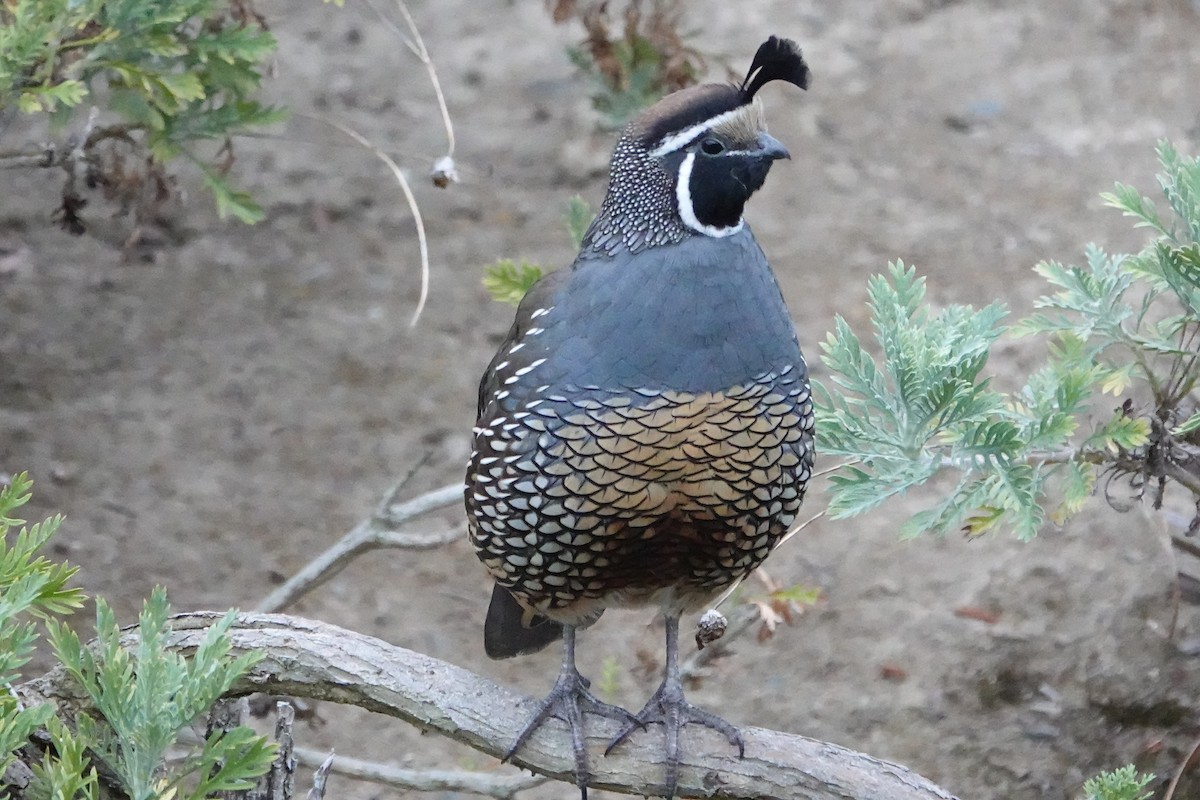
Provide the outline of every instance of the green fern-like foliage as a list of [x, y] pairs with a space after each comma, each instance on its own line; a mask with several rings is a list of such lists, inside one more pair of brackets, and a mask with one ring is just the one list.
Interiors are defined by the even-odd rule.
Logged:
[[820, 451], [854, 462], [832, 478], [835, 489], [830, 509], [833, 517], [847, 517], [867, 510], [945, 470], [959, 470], [964, 476], [943, 502], [909, 520], [901, 529], [908, 536], [929, 528], [946, 529], [958, 526], [977, 509], [1009, 509], [1022, 515], [1021, 526], [1036, 529], [1038, 511], [1033, 499], [1033, 474], [1018, 458], [1022, 448], [1019, 426], [1005, 412], [1004, 397], [990, 389], [982, 373], [991, 346], [1003, 331], [999, 324], [1006, 311], [998, 302], [980, 310], [955, 305], [933, 315], [924, 305], [925, 281], [900, 262], [890, 267], [888, 276], [874, 276], [869, 283], [869, 300], [880, 357], [872, 355], [841, 316], [823, 344], [823, 362], [831, 369], [833, 388], [817, 384], [823, 404], [818, 426]]
[[[30, 661], [38, 636], [37, 620], [71, 612], [83, 603], [82, 591], [67, 586], [77, 568], [48, 561], [37, 553], [61, 525], [62, 517], [55, 516], [31, 526], [14, 514], [30, 500], [32, 483], [26, 472], [14, 476], [9, 485], [0, 490], [0, 685], [11, 686], [19, 680], [21, 668]], [[12, 691], [0, 691], [0, 774], [13, 762], [15, 749], [24, 745], [34, 731], [46, 725], [53, 714], [49, 706], [23, 707]]]
[[510, 259], [501, 259], [486, 269], [482, 282], [494, 300], [517, 305], [536, 281], [542, 277], [543, 271], [540, 267], [523, 260], [518, 263]]
[[1151, 774], [1142, 775], [1138, 773], [1133, 765], [1127, 766], [1095, 776], [1084, 783], [1083, 792], [1085, 800], [1147, 800], [1151, 796], [1149, 792], [1144, 791], [1146, 787], [1155, 777]]
[[259, 221], [264, 213], [246, 194], [231, 187], [225, 179], [225, 167], [199, 155], [195, 145], [206, 140], [225, 142], [233, 135], [281, 119], [280, 110], [262, 105], [253, 96], [260, 86], [262, 64], [275, 50], [275, 39], [243, 4], [220, 0], [14, 0], [0, 5], [0, 108], [13, 105], [27, 113], [48, 113], [61, 123], [70, 118], [72, 110], [88, 101], [114, 115], [117, 121], [93, 132], [88, 147], [105, 140], [139, 143], [156, 163], [163, 164], [182, 157], [198, 165], [221, 213], [249, 222]]
[[232, 611], [211, 627], [190, 659], [168, 648], [170, 606], [161, 587], [146, 602], [140, 616], [136, 648], [123, 647], [122, 632], [109, 605], [97, 599], [95, 648], [87, 648], [70, 628], [57, 622], [50, 625], [50, 639], [59, 660], [90, 699], [99, 718], [80, 717], [77, 730], [92, 752], [116, 774], [132, 800], [152, 800], [168, 794], [190, 800], [200, 800], [220, 792], [251, 789], [254, 779], [268, 770], [275, 747], [250, 729], [241, 727], [215, 734], [182, 762], [166, 762], [167, 751], [176, 744], [179, 731], [205, 713], [262, 655], [252, 653], [231, 658], [228, 631], [235, 617]]
[[1078, 511], [1101, 475], [1130, 475], [1180, 485], [1200, 499], [1200, 398], [1196, 397], [1200, 360], [1200, 161], [1181, 157], [1168, 143], [1157, 148], [1163, 172], [1158, 179], [1174, 218], [1162, 220], [1149, 199], [1122, 185], [1104, 199], [1158, 234], [1138, 255], [1111, 255], [1094, 245], [1087, 247], [1083, 266], [1044, 262], [1034, 268], [1054, 289], [1036, 302], [1036, 312], [1012, 326], [1013, 335], [1047, 337], [1046, 359], [1020, 389], [1006, 396], [991, 390], [984, 369], [989, 349], [1003, 333], [1004, 310], [996, 303], [978, 311], [956, 305], [935, 314], [924, 306], [924, 282], [900, 263], [870, 280], [869, 290], [875, 337], [868, 347], [840, 317], [825, 344], [822, 360], [831, 372], [828, 386], [818, 386], [818, 450], [846, 461], [833, 477], [831, 514], [842, 517], [860, 513], [937, 476], [953, 476], [955, 486], [936, 503], [902, 525], [903, 535], [961, 529], [973, 535], [1006, 525], [1024, 539], [1035, 535], [1047, 515], [1058, 523]]
[[38, 554], [63, 521], [58, 515], [28, 527], [15, 513], [30, 500], [32, 481], [22, 472], [0, 490], [0, 682], [9, 687], [20, 682], [20, 669], [29, 662], [38, 637], [38, 622], [43, 623], [62, 667], [77, 681], [91, 700], [96, 716], [80, 716], [73, 731], [55, 717], [52, 705], [22, 705], [14, 691], [0, 691], [0, 773], [6, 770], [37, 730], [44, 730], [51, 744], [43, 761], [33, 764], [33, 777], [25, 796], [53, 800], [95, 799], [100, 793], [94, 759], [100, 759], [119, 779], [127, 795], [135, 800], [174, 798], [196, 800], [251, 788], [254, 780], [270, 766], [275, 747], [249, 728], [239, 727], [213, 736], [181, 760], [165, 761], [168, 749], [176, 746], [178, 731], [204, 713], [259, 657], [256, 653], [231, 658], [228, 630], [233, 620], [232, 611], [211, 628], [194, 654], [187, 658], [169, 648], [168, 606], [164, 591], [156, 590], [142, 612], [136, 649], [128, 650], [110, 607], [97, 599], [97, 644], [88, 648], [60, 618], [82, 605], [83, 592], [68, 586], [77, 568], [50, 561]]
[[637, 36], [632, 40], [619, 40], [612, 43], [611, 59], [618, 67], [619, 80], [614, 80], [597, 67], [589, 53], [582, 48], [569, 48], [567, 52], [572, 63], [595, 82], [592, 97], [593, 107], [604, 116], [607, 124], [614, 128], [620, 127], [639, 111], [660, 99], [667, 91], [660, 77], [663, 56], [648, 37]]

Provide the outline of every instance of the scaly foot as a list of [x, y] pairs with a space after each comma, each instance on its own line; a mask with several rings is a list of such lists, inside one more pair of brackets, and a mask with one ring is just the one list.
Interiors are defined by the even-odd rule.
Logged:
[[538, 705], [536, 710], [513, 744], [505, 754], [503, 760], [509, 760], [539, 727], [551, 716], [565, 720], [571, 729], [572, 745], [575, 762], [576, 785], [581, 789], [582, 800], [587, 800], [587, 785], [591, 777], [586, 747], [583, 714], [589, 713], [629, 723], [631, 728], [640, 727], [641, 723], [627, 710], [601, 701], [589, 691], [589, 682], [573, 668], [564, 666], [552, 691]]
[[725, 735], [731, 745], [737, 748], [739, 757], [744, 756], [744, 742], [738, 729], [728, 722], [712, 713], [699, 708], [685, 701], [681, 686], [664, 681], [642, 710], [634, 718], [611, 742], [606, 749], [606, 754], [622, 742], [637, 728], [654, 722], [664, 725], [666, 738], [665, 753], [666, 772], [664, 798], [673, 798], [676, 792], [680, 759], [679, 734], [684, 724], [697, 724], [714, 729]]
[[666, 738], [665, 753], [666, 772], [664, 796], [669, 800], [674, 797], [677, 788], [680, 756], [679, 733], [685, 724], [697, 724], [714, 729], [725, 735], [729, 742], [738, 749], [739, 758], [744, 756], [744, 742], [737, 728], [714, 714], [687, 703], [684, 697], [680, 675], [678, 656], [678, 635], [679, 613], [665, 614], [666, 652], [665, 676], [662, 683], [644, 707], [633, 719], [607, 746], [606, 754], [628, 737], [634, 729], [653, 722], [664, 725]]

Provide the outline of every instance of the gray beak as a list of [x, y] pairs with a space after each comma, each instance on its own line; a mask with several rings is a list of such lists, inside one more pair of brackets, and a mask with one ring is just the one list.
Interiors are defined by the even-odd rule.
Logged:
[[791, 159], [790, 154], [786, 147], [778, 140], [764, 132], [759, 134], [758, 139], [758, 143], [761, 156], [774, 160], [781, 159]]

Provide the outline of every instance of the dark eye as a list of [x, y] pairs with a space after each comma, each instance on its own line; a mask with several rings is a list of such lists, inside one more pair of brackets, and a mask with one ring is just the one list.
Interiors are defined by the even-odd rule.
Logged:
[[701, 150], [708, 155], [717, 155], [723, 152], [725, 148], [723, 144], [718, 139], [712, 138], [706, 138], [701, 144]]

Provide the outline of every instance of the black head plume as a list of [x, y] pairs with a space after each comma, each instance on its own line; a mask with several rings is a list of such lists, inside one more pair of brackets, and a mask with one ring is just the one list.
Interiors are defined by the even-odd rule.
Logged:
[[782, 80], [806, 90], [808, 86], [810, 73], [799, 48], [794, 41], [777, 37], [772, 35], [759, 48], [755, 55], [750, 68], [740, 88], [743, 102], [749, 102], [763, 85], [771, 81]]

